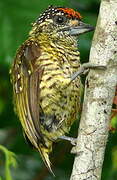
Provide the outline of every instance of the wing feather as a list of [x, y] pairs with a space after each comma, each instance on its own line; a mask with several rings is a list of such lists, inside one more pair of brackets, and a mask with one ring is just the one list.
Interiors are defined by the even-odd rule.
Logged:
[[40, 51], [39, 46], [36, 42], [31, 41], [27, 41], [19, 49], [15, 59], [13, 68], [12, 69], [12, 79], [14, 88], [14, 97], [15, 101], [16, 109], [20, 117], [21, 122], [24, 130], [27, 136], [30, 140], [34, 147], [38, 149], [38, 141], [43, 142], [43, 138], [40, 130], [39, 111], [39, 88], [40, 80], [42, 75], [42, 71], [40, 67], [35, 65], [35, 63], [37, 59], [40, 55]]
[[39, 45], [35, 42], [28, 40], [22, 45], [18, 51], [11, 71], [14, 96], [16, 110], [22, 125], [26, 139], [28, 139], [35, 148], [39, 151], [46, 166], [47, 166], [51, 173], [53, 173], [51, 167], [49, 157], [49, 150], [47, 146], [46, 145], [45, 141], [41, 132], [41, 127], [40, 123], [39, 116], [41, 110], [39, 101], [40, 95], [40, 81], [43, 74], [43, 70], [41, 66], [40, 65], [36, 65], [39, 57], [41, 54], [40, 50]]

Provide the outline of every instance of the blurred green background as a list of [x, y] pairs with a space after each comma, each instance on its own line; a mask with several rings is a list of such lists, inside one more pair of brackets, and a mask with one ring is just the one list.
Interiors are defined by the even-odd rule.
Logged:
[[[99, 9], [99, 0], [35, 0], [22, 0], [18, 1], [14, 0], [0, 0], [0, 143], [13, 152], [17, 155], [17, 159], [18, 165], [16, 169], [12, 168], [11, 169], [13, 180], [49, 180], [53, 179], [60, 180], [68, 180], [70, 176], [74, 159], [74, 155], [70, 154], [71, 145], [66, 142], [60, 142], [54, 145], [54, 151], [52, 154], [52, 158], [53, 170], [56, 176], [55, 178], [50, 175], [44, 165], [41, 159], [39, 154], [32, 149], [26, 144], [22, 134], [22, 129], [17, 117], [14, 113], [13, 109], [12, 98], [12, 88], [10, 83], [9, 72], [10, 67], [15, 55], [16, 50], [23, 41], [28, 37], [28, 33], [31, 28], [31, 23], [34, 22], [41, 12], [45, 10], [49, 5], [53, 5], [64, 6], [76, 9], [81, 13], [84, 18], [84, 21], [91, 24], [95, 26]], [[103, 170], [102, 176], [102, 180], [116, 180], [117, 178], [117, 132], [113, 133], [110, 133], [108, 142], [106, 152]], [[93, 33], [89, 33], [80, 37], [79, 46], [81, 52], [81, 56], [82, 62], [88, 61], [89, 52], [91, 44]], [[5, 175], [4, 171], [5, 165], [5, 161], [4, 154], [0, 151], [0, 177], [5, 180]], [[70, 135], [73, 136], [77, 136], [77, 123], [75, 123], [72, 128]]]

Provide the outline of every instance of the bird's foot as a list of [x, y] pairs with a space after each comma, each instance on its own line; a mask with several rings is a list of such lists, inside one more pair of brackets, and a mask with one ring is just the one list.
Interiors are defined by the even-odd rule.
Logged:
[[94, 69], [105, 70], [106, 68], [106, 66], [102, 65], [98, 65], [90, 63], [86, 63], [82, 64], [79, 70], [71, 76], [71, 81], [72, 81], [78, 77], [79, 76], [83, 74], [86, 74], [90, 69]]
[[77, 138], [74, 138], [66, 136], [60, 136], [59, 138], [63, 140], [66, 140], [70, 142], [73, 146], [71, 150], [71, 153], [74, 154], [80, 155], [82, 152], [81, 150], [80, 152], [77, 146]]
[[66, 140], [70, 142], [71, 144], [75, 146], [77, 143], [77, 138], [74, 138], [66, 136], [60, 136], [59, 139]]

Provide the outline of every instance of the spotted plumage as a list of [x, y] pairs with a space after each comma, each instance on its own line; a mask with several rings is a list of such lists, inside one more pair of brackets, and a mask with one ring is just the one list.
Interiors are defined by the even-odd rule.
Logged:
[[79, 77], [72, 81], [72, 75], [77, 72], [80, 67], [80, 54], [77, 48], [77, 37], [78, 35], [91, 30], [91, 27], [81, 22], [81, 14], [69, 8], [57, 7], [50, 6], [36, 21], [33, 25], [32, 29], [29, 34], [29, 37], [22, 45], [18, 50], [11, 70], [11, 78], [13, 86], [14, 103], [16, 111], [22, 124], [23, 130], [27, 140], [39, 151], [46, 165], [51, 172], [51, 168], [49, 158], [49, 154], [52, 150], [52, 144], [57, 141], [59, 137], [69, 132], [70, 128], [73, 123], [77, 118], [77, 115], [80, 110], [80, 101], [82, 90], [82, 85], [81, 81]]
[[38, 24], [43, 22], [44, 21], [46, 20], [44, 19], [50, 19], [54, 17], [55, 14], [56, 16], [57, 12], [59, 15], [59, 13], [64, 16], [66, 16], [73, 19], [79, 19], [79, 21], [82, 17], [79, 12], [74, 11], [73, 9], [67, 8], [58, 7], [48, 6], [50, 7], [46, 9], [44, 13], [40, 15], [36, 22], [37, 24], [38, 22]]

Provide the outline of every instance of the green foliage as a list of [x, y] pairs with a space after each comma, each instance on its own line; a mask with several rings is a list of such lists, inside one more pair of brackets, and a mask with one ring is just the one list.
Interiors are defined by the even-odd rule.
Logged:
[[[16, 159], [16, 155], [12, 152], [5, 148], [4, 146], [0, 145], [0, 151], [2, 151], [4, 153], [5, 157], [5, 180], [12, 180], [11, 171], [10, 173], [10, 168], [11, 166], [16, 167], [17, 164]], [[2, 180], [2, 177], [0, 177], [1, 179]]]
[[[31, 23], [34, 22], [41, 12], [45, 10], [49, 5], [53, 5], [64, 6], [76, 9], [81, 13], [85, 22], [91, 24], [95, 26], [99, 9], [99, 0], [42, 0], [22, 0], [18, 1], [14, 0], [0, 0], [0, 144], [2, 144], [6, 147], [12, 151], [9, 151], [1, 145], [2, 151], [5, 155], [5, 165], [1, 163], [1, 160], [4, 156], [0, 154], [0, 179], [1, 175], [6, 180], [11, 180], [11, 171], [14, 180], [48, 180], [53, 178], [49, 175], [40, 158], [39, 154], [32, 149], [27, 146], [23, 138], [21, 126], [13, 110], [12, 95], [12, 88], [10, 83], [9, 72], [10, 67], [15, 55], [16, 50], [25, 39], [27, 38], [29, 30], [31, 29]], [[74, 156], [70, 154], [71, 146], [65, 142], [61, 142], [56, 144], [54, 150], [53, 158], [52, 160], [54, 173], [56, 174], [56, 180], [65, 180], [69, 179], [72, 167], [73, 161]], [[117, 140], [117, 132], [109, 135], [109, 140], [107, 146], [104, 164], [102, 176], [102, 180], [113, 180], [117, 179], [117, 148], [116, 144]], [[79, 46], [81, 53], [81, 58], [82, 62], [88, 61], [89, 52], [93, 33], [86, 33], [88, 34], [80, 36]], [[11, 153], [14, 151], [18, 158], [18, 166], [15, 170], [10, 167], [16, 162], [14, 154]], [[77, 133], [77, 123], [72, 127], [71, 136], [76, 137]], [[113, 120], [113, 123], [116, 124], [117, 120]], [[5, 174], [3, 174], [5, 168]]]
[[116, 129], [117, 129], [117, 115], [113, 117], [111, 121], [111, 126]]

